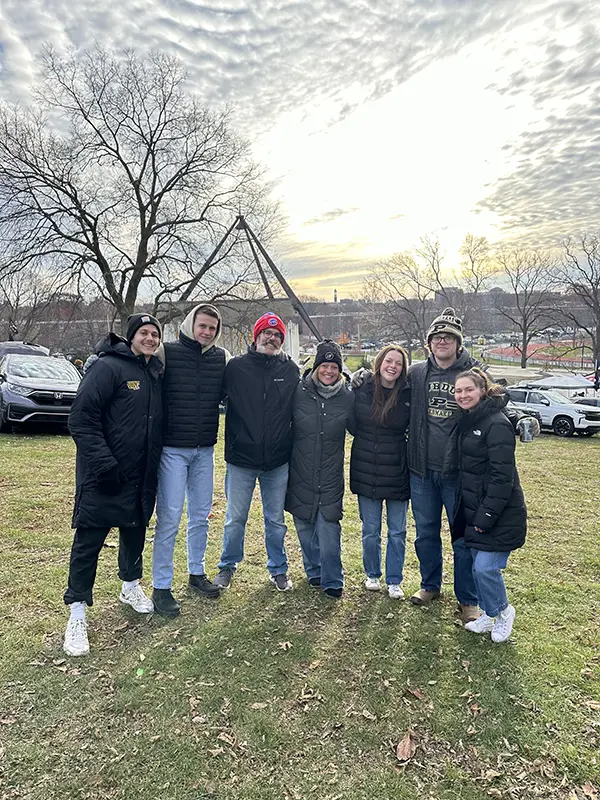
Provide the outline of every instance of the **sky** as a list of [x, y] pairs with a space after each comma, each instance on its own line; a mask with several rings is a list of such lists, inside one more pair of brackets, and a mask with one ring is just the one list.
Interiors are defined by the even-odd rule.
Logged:
[[115, 49], [134, 47], [141, 53], [159, 48], [178, 56], [188, 66], [190, 83], [210, 107], [232, 106], [235, 127], [252, 142], [255, 158], [265, 165], [284, 218], [284, 229], [272, 253], [299, 293], [331, 299], [336, 288], [340, 297], [360, 294], [362, 282], [376, 262], [416, 245], [422, 235], [438, 236], [450, 268], [458, 263], [460, 243], [467, 233], [486, 236], [494, 243], [519, 241], [535, 246], [553, 246], [567, 235], [600, 227], [600, 12], [592, 0], [419, 0], [356, 0], [252, 1], [136, 0], [4, 0], [0, 9], [0, 98], [25, 102], [36, 76], [40, 48], [49, 42], [61, 52], [90, 49], [95, 43]]

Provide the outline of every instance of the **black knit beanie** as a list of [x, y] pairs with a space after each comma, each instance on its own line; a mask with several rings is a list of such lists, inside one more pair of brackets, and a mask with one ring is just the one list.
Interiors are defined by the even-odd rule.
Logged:
[[156, 327], [162, 341], [162, 330], [161, 325], [157, 318], [147, 313], [139, 313], [128, 316], [126, 338], [130, 344], [138, 329], [147, 324], [150, 324]]
[[317, 345], [317, 350], [313, 366], [313, 371], [320, 365], [324, 363], [334, 363], [338, 365], [340, 371], [342, 371], [343, 365], [341, 350], [338, 344], [329, 339], [325, 339]]

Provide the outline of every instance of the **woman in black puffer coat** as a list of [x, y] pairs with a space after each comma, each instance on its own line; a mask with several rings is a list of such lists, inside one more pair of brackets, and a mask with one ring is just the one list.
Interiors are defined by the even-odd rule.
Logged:
[[344, 475], [344, 452], [346, 432], [353, 429], [353, 396], [342, 373], [342, 358], [340, 348], [333, 341], [325, 340], [319, 344], [313, 368], [303, 378], [296, 390], [293, 403], [293, 443], [285, 508], [292, 514], [301, 546], [305, 570], [310, 586], [321, 586], [326, 594], [336, 598], [341, 596], [344, 583], [341, 555], [341, 521], [343, 514]]
[[462, 412], [459, 425], [461, 501], [453, 528], [464, 527], [465, 545], [473, 549], [473, 571], [479, 603], [484, 612], [479, 618], [466, 624], [464, 628], [477, 633], [491, 632], [492, 640], [496, 642], [506, 641], [510, 636], [515, 615], [515, 609], [509, 604], [501, 571], [505, 568], [510, 553], [523, 545], [525, 540], [527, 511], [515, 463], [515, 436], [513, 426], [501, 411], [507, 400], [480, 370], [473, 369], [458, 376], [455, 385], [455, 399]]
[[406, 517], [410, 492], [407, 462], [407, 441], [406, 436], [410, 414], [410, 390], [407, 385], [407, 355], [399, 345], [391, 344], [384, 347], [376, 356], [373, 373], [355, 391], [355, 429], [350, 461], [350, 489], [357, 495], [362, 523], [363, 563], [366, 575], [365, 588], [375, 591], [381, 589], [381, 534], [383, 505], [385, 501], [388, 532], [386, 555], [386, 580], [390, 597], [401, 600], [404, 596], [401, 586], [406, 544]]

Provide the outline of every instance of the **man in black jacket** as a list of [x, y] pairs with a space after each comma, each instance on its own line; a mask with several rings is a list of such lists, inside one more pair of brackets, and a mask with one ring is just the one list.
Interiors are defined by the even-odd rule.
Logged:
[[157, 354], [165, 363], [163, 386], [165, 429], [159, 472], [152, 569], [154, 590], [152, 598], [156, 612], [165, 616], [177, 616], [181, 606], [171, 593], [174, 570], [174, 548], [185, 501], [187, 501], [187, 557], [190, 588], [207, 597], [216, 598], [221, 594], [206, 575], [205, 558], [208, 536], [208, 522], [213, 499], [214, 449], [217, 439], [219, 420], [219, 403], [222, 397], [223, 381], [228, 353], [217, 345], [221, 330], [221, 317], [216, 307], [204, 303], [192, 309], [181, 324], [178, 341], [165, 343]]
[[281, 318], [268, 312], [258, 319], [254, 327], [253, 343], [246, 354], [232, 359], [226, 367], [224, 389], [228, 397], [225, 438], [225, 459], [227, 463], [225, 485], [227, 504], [223, 549], [214, 584], [222, 589], [228, 588], [238, 563], [243, 559], [245, 528], [255, 486], [259, 481], [264, 520], [268, 570], [272, 581], [279, 591], [289, 591], [293, 586], [287, 575], [287, 556], [284, 544], [285, 533], [284, 508], [292, 443], [292, 402], [299, 380], [299, 368], [282, 350], [286, 330]]
[[92, 594], [99, 554], [111, 527], [120, 527], [119, 576], [123, 582], [119, 600], [140, 613], [150, 613], [153, 609], [152, 601], [145, 595], [139, 582], [142, 575], [142, 557], [146, 528], [154, 507], [162, 434], [161, 363], [153, 354], [160, 342], [161, 328], [157, 319], [147, 314], [136, 314], [129, 317], [126, 341], [112, 332], [95, 348], [99, 357], [83, 378], [69, 416], [69, 428], [77, 446], [76, 487], [73, 526], [76, 530], [71, 552], [68, 586], [64, 596], [65, 603], [70, 606], [70, 617], [65, 634], [64, 649], [68, 655], [79, 656], [89, 653], [85, 608], [93, 602]]

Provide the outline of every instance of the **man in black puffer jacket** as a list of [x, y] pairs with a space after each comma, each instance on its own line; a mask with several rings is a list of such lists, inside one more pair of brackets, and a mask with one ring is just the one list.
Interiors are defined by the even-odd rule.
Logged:
[[213, 498], [214, 468], [214, 446], [217, 440], [219, 420], [219, 405], [223, 391], [223, 381], [228, 352], [217, 345], [221, 330], [221, 318], [216, 306], [201, 304], [192, 309], [181, 324], [178, 341], [165, 343], [156, 354], [166, 363], [163, 384], [165, 424], [164, 443], [160, 462], [152, 568], [154, 589], [152, 597], [156, 612], [165, 616], [177, 616], [181, 607], [171, 592], [174, 570], [174, 548], [185, 501], [187, 501], [187, 558], [190, 588], [208, 597], [216, 598], [221, 594], [206, 575], [205, 564], [209, 519]]
[[69, 656], [84, 655], [89, 651], [85, 613], [86, 604], [92, 606], [92, 592], [99, 554], [111, 527], [120, 527], [119, 576], [123, 581], [120, 600], [142, 614], [153, 611], [152, 601], [144, 594], [139, 582], [142, 575], [142, 556], [146, 528], [154, 507], [162, 434], [161, 363], [153, 354], [160, 342], [161, 330], [158, 320], [148, 314], [136, 314], [129, 317], [126, 341], [112, 332], [95, 348], [99, 357], [84, 376], [69, 416], [69, 428], [77, 446], [76, 490], [73, 524], [76, 530], [71, 553], [68, 586], [64, 599], [72, 611], [65, 635], [64, 649]]
[[265, 540], [268, 558], [267, 567], [272, 581], [280, 592], [293, 588], [287, 574], [287, 556], [284, 544], [285, 533], [284, 506], [288, 477], [288, 465], [292, 448], [292, 402], [299, 379], [299, 369], [290, 357], [282, 352], [286, 329], [281, 319], [272, 312], [259, 317], [254, 327], [253, 343], [245, 354], [232, 359], [226, 367], [224, 388], [227, 396], [225, 443], [225, 459], [227, 463], [225, 486], [227, 505], [223, 549], [214, 584], [223, 589], [228, 588], [238, 563], [243, 559], [245, 527], [257, 479], [260, 487], [265, 529]]

